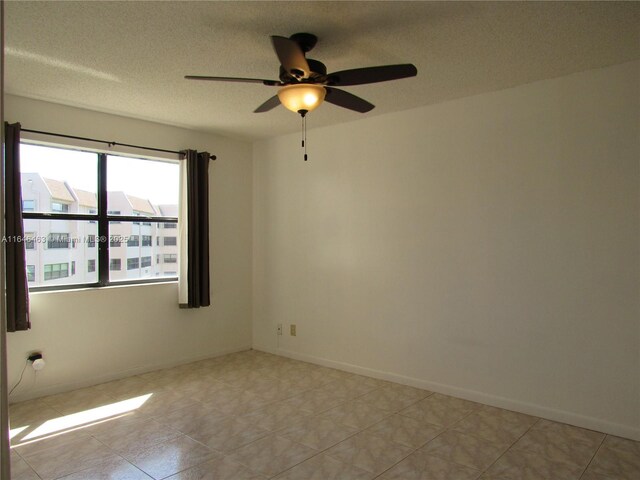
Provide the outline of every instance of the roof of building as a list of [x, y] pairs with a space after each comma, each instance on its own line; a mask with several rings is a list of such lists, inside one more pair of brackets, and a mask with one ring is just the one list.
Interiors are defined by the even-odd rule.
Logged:
[[52, 198], [60, 200], [71, 203], [75, 201], [75, 199], [72, 194], [65, 182], [60, 181], [47, 178], [42, 178], [51, 194]]
[[156, 214], [156, 212], [149, 200], [129, 195], [126, 196], [134, 211], [145, 213]]
[[84, 190], [73, 188], [73, 192], [74, 192], [77, 198], [79, 205], [83, 206], [92, 207], [97, 207], [97, 197], [96, 193]]
[[160, 205], [156, 205], [159, 210], [162, 216], [167, 217], [177, 217], [178, 215], [178, 205], [174, 204], [164, 204]]

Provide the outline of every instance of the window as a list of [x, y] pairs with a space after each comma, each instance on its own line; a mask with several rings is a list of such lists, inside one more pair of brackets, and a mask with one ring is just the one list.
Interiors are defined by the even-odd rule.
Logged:
[[[29, 286], [32, 290], [85, 286], [104, 286], [121, 282], [158, 281], [175, 278], [176, 274], [167, 275], [160, 265], [154, 264], [151, 252], [162, 255], [166, 251], [160, 244], [154, 248], [155, 224], [177, 223], [178, 218], [166, 215], [178, 211], [179, 169], [177, 162], [151, 160], [90, 152], [72, 149], [22, 143], [20, 152], [22, 185], [25, 198], [22, 204], [25, 236], [26, 252], [39, 249], [38, 255], [29, 252], [29, 261], [34, 267]], [[129, 251], [138, 258], [125, 259], [121, 247], [125, 244], [130, 247], [145, 247], [147, 256], [137, 255], [138, 249]], [[44, 243], [42, 248], [38, 249], [39, 241]]]
[[34, 250], [36, 249], [35, 242], [35, 233], [25, 233], [25, 249], [28, 250]]
[[35, 265], [28, 265], [26, 266], [27, 276], [27, 281], [30, 282], [34, 282], [35, 280]]
[[49, 233], [47, 240], [47, 248], [50, 249], [70, 248], [71, 243], [70, 238], [68, 233]]
[[44, 264], [44, 280], [46, 281], [55, 279], [64, 278], [69, 276], [69, 263], [59, 263], [55, 264]]
[[160, 246], [160, 237], [156, 237], [156, 245], [159, 246]]
[[54, 212], [69, 212], [69, 204], [67, 204], [59, 202], [52, 202], [51, 205], [51, 211]]
[[140, 264], [140, 259], [138, 258], [128, 258], [127, 261], [127, 270], [130, 270], [139, 268]]
[[177, 254], [164, 254], [163, 258], [163, 262], [166, 263], [177, 263]]
[[156, 264], [159, 264], [160, 262], [160, 256], [158, 253], [156, 256]]
[[137, 235], [133, 236], [133, 235], [129, 237], [127, 241], [127, 246], [130, 247], [135, 246], [139, 246], [139, 241], [140, 237]]
[[164, 237], [164, 240], [163, 245], [166, 246], [176, 246], [177, 244], [177, 237]]
[[165, 223], [164, 226], [165, 229], [175, 229], [177, 228], [177, 224], [175, 223]]

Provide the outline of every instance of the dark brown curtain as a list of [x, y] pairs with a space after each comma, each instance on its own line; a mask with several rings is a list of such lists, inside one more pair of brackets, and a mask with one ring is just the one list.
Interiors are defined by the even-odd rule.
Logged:
[[210, 305], [209, 247], [209, 190], [208, 171], [210, 154], [206, 152], [197, 152], [193, 150], [187, 150], [183, 161], [187, 161], [187, 194], [188, 222], [187, 227], [188, 257], [187, 272], [188, 304], [180, 306], [188, 308], [198, 308]]
[[5, 179], [5, 234], [6, 280], [7, 331], [12, 332], [30, 329], [28, 287], [26, 273], [25, 246], [23, 241], [24, 235], [22, 217], [20, 160], [20, 123], [12, 124], [5, 123], [4, 161]]

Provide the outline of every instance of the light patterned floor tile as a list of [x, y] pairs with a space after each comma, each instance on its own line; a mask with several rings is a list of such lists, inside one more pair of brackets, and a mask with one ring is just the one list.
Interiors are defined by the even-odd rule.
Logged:
[[516, 442], [513, 447], [514, 450], [523, 450], [540, 454], [552, 460], [573, 464], [584, 469], [593, 457], [604, 438], [603, 434], [590, 435], [594, 432], [553, 422], [541, 420]]
[[11, 452], [10, 458], [11, 464], [11, 468], [12, 480], [40, 480], [40, 478], [30, 466], [15, 452]]
[[253, 472], [241, 464], [232, 460], [227, 457], [207, 462], [185, 470], [167, 478], [166, 480], [266, 480], [267, 478], [257, 473]]
[[209, 405], [205, 405], [197, 403], [178, 410], [175, 410], [165, 415], [153, 417], [154, 420], [170, 427], [183, 433], [187, 433], [197, 428], [203, 421], [203, 419], [221, 419], [226, 417], [227, 415], [214, 409]]
[[118, 401], [108, 394], [100, 385], [76, 390], [69, 392], [43, 397], [42, 400], [52, 408], [66, 415], [76, 413], [87, 410], [114, 403]]
[[488, 476], [493, 479], [506, 480], [513, 480], [514, 478], [518, 480], [574, 480], [578, 479], [583, 471], [583, 469], [574, 465], [551, 460], [539, 454], [530, 452], [514, 450], [509, 450], [496, 461], [487, 471]]
[[406, 457], [412, 452], [411, 448], [405, 447], [367, 432], [361, 432], [326, 451], [326, 454], [336, 459], [355, 466], [374, 474], [379, 474], [383, 472]]
[[324, 450], [357, 433], [358, 429], [337, 423], [330, 419], [319, 416], [305, 419], [294, 426], [283, 430], [277, 434], [293, 441], [318, 450]]
[[270, 432], [256, 425], [245, 421], [237, 417], [211, 418], [204, 417], [195, 428], [186, 432], [190, 437], [213, 449], [227, 453], [269, 435]]
[[488, 467], [506, 451], [508, 444], [498, 445], [494, 444], [482, 439], [458, 432], [452, 431], [446, 431], [424, 446], [421, 450], [430, 455], [439, 457], [445, 460], [476, 469], [483, 470]]
[[638, 480], [640, 477], [640, 455], [623, 450], [614, 449], [607, 446], [602, 446], [597, 453], [590, 465], [588, 471], [597, 474], [613, 477], [620, 480]]
[[252, 470], [267, 476], [274, 476], [302, 462], [317, 453], [317, 451], [308, 447], [298, 444], [287, 439], [276, 435], [272, 435], [256, 441], [237, 450], [230, 458], [245, 465]]
[[276, 402], [249, 413], [241, 416], [241, 419], [260, 427], [275, 432], [293, 426], [311, 415], [309, 412], [295, 409], [289, 404], [282, 402]]
[[181, 409], [198, 403], [196, 400], [186, 396], [179, 392], [174, 390], [161, 390], [153, 393], [138, 409], [139, 412], [151, 416], [165, 415], [173, 411]]
[[328, 410], [319, 415], [331, 419], [337, 422], [358, 429], [363, 429], [376, 423], [389, 416], [388, 412], [381, 410], [366, 403], [354, 400]]
[[413, 448], [419, 448], [442, 432], [442, 427], [435, 426], [424, 422], [400, 415], [396, 414], [386, 418], [380, 422], [368, 428], [367, 431], [378, 436], [402, 445]]
[[358, 400], [369, 404], [383, 410], [393, 413], [403, 409], [415, 403], [419, 400], [415, 396], [407, 395], [396, 389], [387, 387], [382, 387], [384, 388], [377, 389], [358, 397]]
[[182, 434], [178, 431], [151, 419], [117, 425], [110, 429], [101, 431], [94, 434], [96, 438], [117, 453], [128, 459], [132, 458], [142, 451], [157, 444], [179, 437]]
[[369, 480], [373, 478], [374, 474], [345, 463], [326, 455], [318, 455], [298, 465], [275, 478], [278, 480]]
[[154, 446], [141, 452], [129, 459], [133, 464], [155, 479], [161, 479], [205, 462], [221, 458], [221, 455], [190, 438], [185, 436], [181, 436], [176, 438]]
[[447, 427], [460, 420], [481, 406], [479, 404], [456, 398], [438, 394], [433, 394], [418, 402], [399, 412], [402, 415], [436, 425], [440, 426]]
[[27, 426], [36, 427], [48, 420], [64, 416], [61, 412], [48, 405], [43, 399], [36, 399], [9, 405], [9, 419], [11, 428], [17, 428]]
[[381, 480], [474, 480], [480, 475], [481, 471], [450, 462], [438, 457], [431, 456], [419, 451], [412, 454], [401, 462], [390, 469], [378, 478]]
[[284, 402], [288, 404], [293, 408], [312, 414], [317, 414], [323, 412], [348, 401], [347, 397], [337, 395], [329, 390], [318, 388], [303, 393], [285, 400]]
[[97, 466], [74, 473], [60, 478], [59, 480], [150, 480], [152, 478], [122, 458], [116, 458]]
[[120, 458], [97, 440], [90, 437], [86, 437], [70, 442], [58, 445], [23, 456], [24, 460], [31, 466], [42, 479], [46, 480], [50, 480], [91, 467], [99, 465], [109, 460]]
[[604, 446], [618, 450], [624, 451], [640, 456], [640, 441], [636, 441], [610, 435], [607, 435], [604, 441]]
[[537, 418], [491, 407], [484, 407], [473, 412], [454, 424], [451, 428], [457, 431], [479, 437], [497, 443], [511, 443], [515, 441], [528, 431], [538, 420]]

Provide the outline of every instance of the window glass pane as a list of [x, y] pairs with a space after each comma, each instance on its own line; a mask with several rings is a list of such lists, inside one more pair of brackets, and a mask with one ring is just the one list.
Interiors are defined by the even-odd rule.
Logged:
[[26, 236], [26, 254], [27, 274], [30, 287], [38, 287], [68, 284], [94, 283], [98, 281], [96, 269], [90, 271], [79, 266], [88, 265], [91, 260], [97, 265], [97, 224], [86, 221], [48, 220], [23, 219]]
[[[178, 217], [179, 165], [175, 162], [165, 162], [111, 155], [107, 155], [107, 164], [108, 192], [107, 197], [109, 214], [114, 215], [133, 216]], [[148, 229], [140, 233], [148, 235], [153, 225], [149, 222], [135, 222]]]
[[65, 149], [26, 144], [22, 143], [20, 147], [21, 181], [22, 186], [23, 212], [81, 213], [88, 214], [97, 208], [97, 154]]
[[[163, 224], [159, 228], [156, 222], [150, 225], [127, 221], [122, 222], [110, 222], [109, 233], [111, 246], [109, 250], [110, 261], [110, 281], [128, 281], [138, 279], [152, 279], [177, 276], [176, 269], [178, 250], [176, 245], [158, 245], [151, 240], [157, 235]], [[174, 261], [165, 266], [162, 260], [165, 256], [172, 257]], [[113, 247], [119, 242], [120, 247]], [[154, 262], [154, 258], [158, 260]]]

